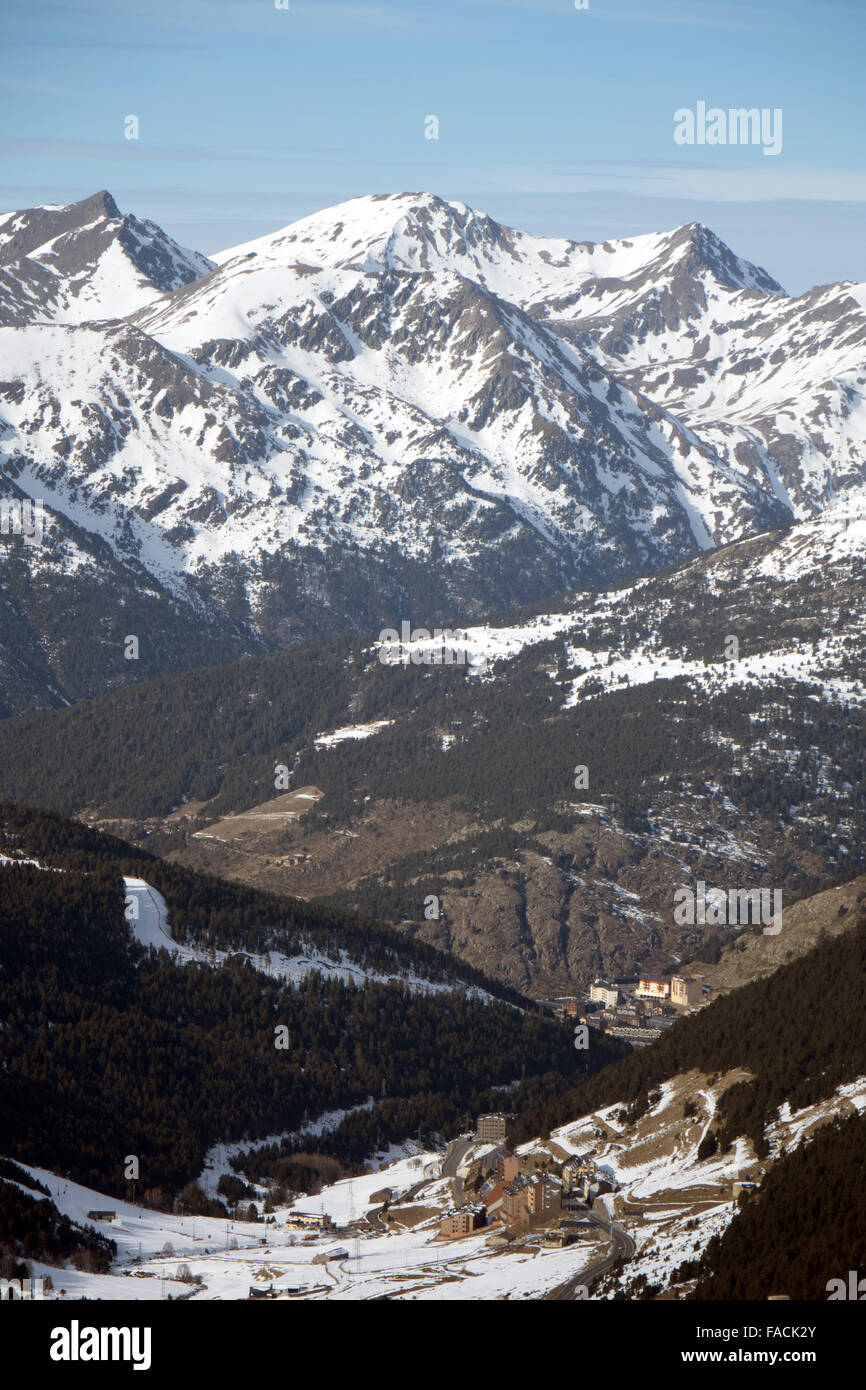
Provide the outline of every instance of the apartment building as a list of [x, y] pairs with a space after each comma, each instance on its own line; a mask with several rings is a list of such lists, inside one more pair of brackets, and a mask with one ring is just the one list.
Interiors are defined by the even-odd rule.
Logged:
[[475, 1203], [464, 1205], [445, 1214], [440, 1223], [440, 1236], [453, 1237], [467, 1235], [487, 1224], [487, 1211], [484, 1203]]
[[605, 981], [597, 980], [590, 986], [589, 1001], [593, 1003], [601, 1003], [605, 1008], [615, 1008], [619, 1000], [619, 992], [617, 986]]
[[689, 979], [680, 975], [674, 975], [671, 979], [670, 997], [671, 1003], [681, 1007], [686, 1006], [693, 1007], [701, 1003], [703, 996], [701, 982]]
[[670, 998], [671, 989], [670, 980], [654, 977], [641, 977], [635, 992], [635, 997], [656, 1000], [666, 1000]]
[[508, 1117], [502, 1112], [480, 1114], [477, 1119], [476, 1142], [483, 1142], [502, 1143], [506, 1138]]

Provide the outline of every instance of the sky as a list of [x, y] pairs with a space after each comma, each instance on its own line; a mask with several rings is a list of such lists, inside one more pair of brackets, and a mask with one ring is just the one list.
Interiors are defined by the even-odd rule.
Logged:
[[[765, 266], [793, 294], [838, 279], [866, 280], [866, 172], [863, 153], [865, 0], [587, 0], [583, 9], [572, 0], [80, 0], [0, 0], [0, 209], [73, 201], [107, 187], [123, 210], [153, 219], [184, 244], [209, 253], [260, 236], [314, 210], [365, 193], [427, 190], [464, 201], [528, 232], [593, 240], [667, 229], [689, 221], [705, 222], [744, 257]], [[677, 143], [675, 113], [699, 108], [744, 108], [781, 112], [781, 150], [766, 155], [762, 144], [696, 143]]]

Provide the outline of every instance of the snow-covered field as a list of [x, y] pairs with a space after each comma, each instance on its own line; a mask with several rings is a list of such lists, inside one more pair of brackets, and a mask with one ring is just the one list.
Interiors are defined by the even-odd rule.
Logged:
[[[130, 1300], [189, 1296], [198, 1301], [245, 1299], [254, 1285], [316, 1299], [487, 1299], [536, 1297], [570, 1278], [587, 1253], [524, 1248], [505, 1253], [487, 1248], [488, 1229], [458, 1241], [438, 1242], [438, 1215], [452, 1205], [451, 1181], [439, 1177], [442, 1153], [416, 1152], [380, 1171], [331, 1185], [317, 1196], [300, 1198], [293, 1208], [276, 1208], [274, 1225], [226, 1219], [165, 1215], [101, 1194], [39, 1168], [21, 1165], [48, 1188], [58, 1209], [77, 1222], [91, 1225], [118, 1244], [118, 1257], [110, 1275], [97, 1275], [34, 1263], [33, 1277], [50, 1274], [54, 1287], [52, 1298]], [[365, 1222], [366, 1214], [381, 1204], [371, 1201], [374, 1193], [388, 1186], [396, 1199], [423, 1183], [417, 1202], [433, 1212], [426, 1221], [410, 1230], [400, 1227], [398, 1207], [393, 1230], [383, 1231]], [[310, 1238], [285, 1224], [290, 1211], [330, 1214], [339, 1230]], [[115, 1211], [115, 1220], [87, 1223], [88, 1210]], [[178, 1279], [180, 1265], [203, 1279], [199, 1286]], [[314, 1264], [315, 1259], [331, 1251], [339, 1258]]]
[[[86, 1225], [88, 1210], [113, 1210], [115, 1219], [90, 1223], [118, 1244], [117, 1258], [110, 1274], [97, 1275], [38, 1264], [32, 1275], [51, 1275], [54, 1298], [151, 1299], [190, 1297], [197, 1301], [246, 1299], [252, 1286], [308, 1299], [356, 1301], [385, 1298], [423, 1301], [540, 1299], [599, 1258], [607, 1244], [602, 1234], [592, 1245], [545, 1249], [538, 1234], [518, 1238], [512, 1248], [489, 1246], [490, 1228], [456, 1240], [437, 1240], [439, 1217], [453, 1205], [452, 1180], [442, 1177], [443, 1151], [423, 1151], [410, 1140], [389, 1164], [365, 1175], [339, 1181], [274, 1212], [274, 1224], [220, 1218], [167, 1215], [107, 1196], [36, 1167], [21, 1165], [48, 1188], [59, 1211]], [[611, 1105], [553, 1132], [550, 1140], [522, 1145], [519, 1153], [540, 1149], [591, 1156], [601, 1174], [614, 1178], [618, 1189], [600, 1199], [610, 1218], [636, 1240], [637, 1252], [594, 1296], [606, 1297], [641, 1275], [662, 1288], [681, 1262], [698, 1257], [711, 1237], [723, 1231], [735, 1213], [734, 1181], [759, 1181], [771, 1159], [758, 1164], [747, 1141], [740, 1140], [730, 1152], [697, 1162], [697, 1147], [712, 1122], [719, 1093], [740, 1075], [732, 1073], [710, 1086], [693, 1073], [659, 1086], [659, 1099], [635, 1125], [628, 1124], [619, 1105]], [[785, 1105], [768, 1133], [774, 1154], [808, 1138], [830, 1115], [866, 1110], [866, 1076], [844, 1086], [825, 1102], [794, 1113]], [[286, 1223], [292, 1213], [331, 1216], [335, 1230], [311, 1235]], [[230, 1172], [225, 1147], [211, 1151], [204, 1175], [210, 1189], [221, 1171]], [[387, 1227], [377, 1219], [383, 1188], [392, 1193]], [[700, 1097], [697, 1115], [684, 1116], [683, 1099]], [[318, 1132], [340, 1117], [334, 1113], [316, 1122]], [[183, 1265], [201, 1284], [182, 1281]], [[265, 1190], [258, 1187], [256, 1206], [261, 1215]]]
[[344, 951], [329, 956], [310, 945], [299, 954], [289, 957], [277, 951], [258, 954], [242, 951], [231, 953], [188, 946], [176, 940], [172, 934], [167, 905], [162, 895], [144, 880], [125, 876], [127, 920], [135, 939], [147, 947], [168, 950], [177, 963], [197, 962], [219, 966], [233, 955], [244, 955], [256, 970], [292, 985], [297, 984], [314, 972], [349, 984], [402, 982], [414, 993], [445, 993], [458, 989], [473, 999], [492, 999], [490, 995], [475, 986], [463, 986], [427, 980], [410, 972], [384, 974], [359, 967]]

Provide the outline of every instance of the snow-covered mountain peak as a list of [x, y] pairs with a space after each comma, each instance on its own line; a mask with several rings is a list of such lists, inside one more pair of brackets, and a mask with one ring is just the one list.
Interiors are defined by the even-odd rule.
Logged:
[[762, 269], [735, 255], [714, 233], [700, 223], [690, 223], [666, 233], [596, 243], [537, 236], [509, 227], [459, 201], [448, 201], [430, 192], [364, 196], [316, 213], [267, 236], [220, 253], [213, 258], [222, 266], [255, 258], [273, 265], [355, 269], [377, 273], [391, 270], [431, 274], [456, 273], [525, 308], [566, 301], [590, 288], [594, 295], [616, 282], [639, 287], [648, 283], [674, 282], [680, 287], [686, 277], [710, 277], [727, 291], [753, 290], [773, 295], [785, 294], [780, 285]]
[[0, 216], [0, 263], [9, 263], [30, 255], [56, 238], [91, 226], [99, 220], [121, 220], [121, 214], [113, 198], [106, 189], [69, 205], [42, 205]]
[[736, 255], [711, 229], [698, 222], [691, 222], [672, 230], [665, 239], [664, 258], [680, 263], [684, 269], [695, 275], [708, 270], [721, 285], [731, 290], [754, 290], [765, 294], [785, 296], [785, 290], [766, 270]]
[[182, 248], [154, 223], [121, 213], [111, 195], [105, 190], [72, 204], [35, 207], [0, 217], [0, 324], [20, 325], [41, 322], [81, 323], [91, 320], [121, 318], [210, 272], [214, 265], [199, 253]]
[[435, 195], [423, 193], [402, 193], [385, 195], [367, 195], [318, 211], [275, 232], [218, 253], [213, 258], [217, 264], [224, 265], [241, 257], [260, 256], [270, 260], [282, 259], [286, 265], [297, 260], [324, 267], [361, 266], [370, 252], [386, 246], [399, 227], [419, 226], [437, 220], [447, 222], [450, 217], [470, 214], [470, 209], [459, 203], [449, 203]]
[[597, 243], [540, 237], [505, 226], [464, 204], [427, 193], [372, 195], [345, 202], [207, 260], [182, 251], [153, 224], [120, 213], [108, 193], [69, 206], [32, 209], [0, 219], [0, 396], [0, 452], [9, 486], [43, 500], [76, 531], [57, 522], [51, 564], [64, 576], [72, 555], [107, 546], [124, 572], [137, 565], [221, 628], [241, 611], [254, 641], [284, 645], [323, 631], [374, 631], [423, 607], [427, 627], [457, 610], [465, 620], [577, 587], [607, 586], [768, 529], [812, 519], [866, 484], [866, 324], [864, 287], [846, 282], [793, 299], [764, 271], [739, 257], [703, 224]]

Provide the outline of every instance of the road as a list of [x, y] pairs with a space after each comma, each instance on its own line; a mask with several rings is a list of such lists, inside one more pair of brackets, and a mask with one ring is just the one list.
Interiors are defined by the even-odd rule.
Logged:
[[371, 1208], [366, 1214], [364, 1219], [368, 1222], [373, 1229], [385, 1233], [389, 1230], [387, 1226], [381, 1219], [380, 1213], [387, 1209], [385, 1203], [383, 1205], [375, 1208]]
[[452, 1193], [455, 1206], [459, 1206], [462, 1202], [463, 1188], [463, 1179], [457, 1175], [457, 1168], [476, 1141], [472, 1138], [454, 1140], [450, 1146], [442, 1165], [441, 1175], [452, 1179]]
[[611, 1249], [610, 1253], [576, 1275], [552, 1295], [553, 1300], [577, 1301], [577, 1288], [581, 1286], [589, 1289], [590, 1285], [609, 1271], [621, 1260], [629, 1260], [635, 1253], [635, 1242], [626, 1232], [594, 1213], [587, 1213], [589, 1221], [607, 1231], [611, 1241]]
[[441, 1176], [446, 1177], [455, 1177], [457, 1168], [465, 1156], [475, 1144], [474, 1138], [460, 1138], [455, 1140], [450, 1144], [442, 1165]]

